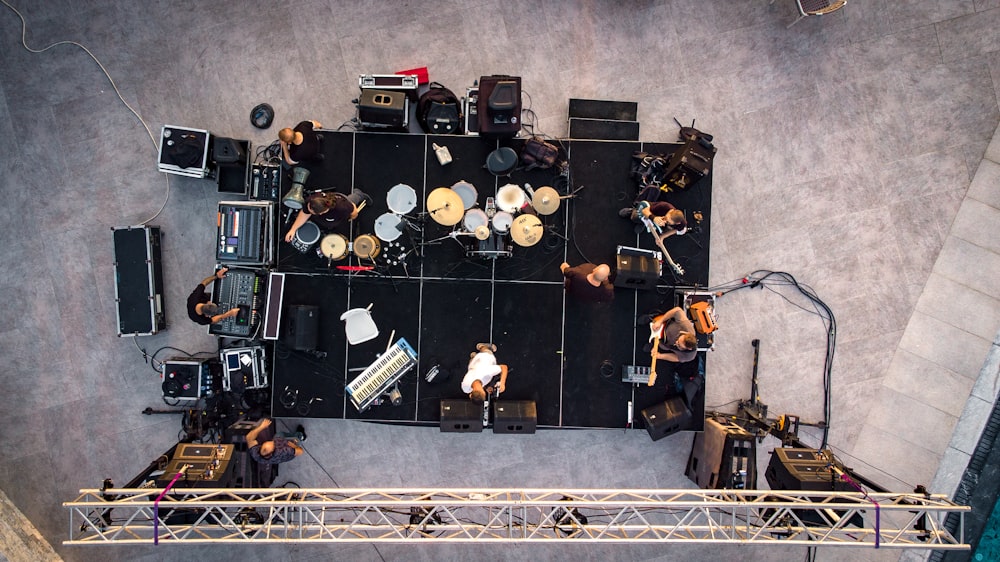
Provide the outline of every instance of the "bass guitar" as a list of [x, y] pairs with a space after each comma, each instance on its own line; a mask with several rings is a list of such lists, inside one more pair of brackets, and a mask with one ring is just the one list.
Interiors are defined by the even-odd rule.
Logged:
[[637, 205], [637, 215], [646, 229], [652, 236], [656, 244], [662, 252], [664, 259], [669, 265], [679, 276], [683, 276], [685, 272], [683, 268], [673, 260], [663, 243], [663, 239], [660, 235], [662, 234], [662, 228], [655, 224], [652, 219], [643, 215], [642, 210], [649, 207], [649, 202], [643, 201]]

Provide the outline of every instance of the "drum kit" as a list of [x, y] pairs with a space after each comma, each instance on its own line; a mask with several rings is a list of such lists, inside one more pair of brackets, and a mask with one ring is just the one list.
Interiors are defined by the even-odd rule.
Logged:
[[[530, 185], [507, 184], [499, 188], [495, 197], [488, 197], [484, 210], [477, 208], [478, 192], [471, 183], [462, 180], [449, 187], [438, 187], [428, 195], [427, 204], [428, 214], [436, 223], [454, 228], [448, 235], [426, 242], [432, 244], [451, 237], [466, 247], [468, 257], [494, 258], [511, 256], [512, 247], [508, 240], [519, 246], [526, 247], [534, 246], [542, 239], [545, 229], [538, 215], [550, 215], [556, 212], [562, 199], [571, 196], [560, 196], [556, 190], [546, 186], [533, 191]], [[458, 239], [466, 236], [474, 239], [467, 245]]]
[[[374, 262], [386, 249], [385, 259], [389, 265], [404, 264], [409, 253], [398, 239], [410, 229], [422, 231], [424, 217], [429, 216], [434, 222], [453, 229], [446, 235], [422, 244], [435, 244], [447, 238], [454, 239], [465, 248], [467, 256], [491, 259], [512, 256], [513, 245], [530, 247], [540, 243], [546, 229], [539, 217], [553, 214], [559, 209], [561, 200], [575, 195], [560, 195], [554, 188], [546, 186], [533, 190], [530, 185], [506, 184], [498, 189], [495, 197], [487, 197], [485, 208], [478, 208], [478, 189], [471, 183], [462, 179], [449, 187], [439, 187], [428, 193], [426, 211], [416, 219], [408, 215], [417, 207], [417, 194], [412, 187], [401, 183], [391, 187], [386, 196], [388, 211], [376, 218], [373, 234], [360, 234], [353, 241], [341, 234], [333, 233], [322, 235], [317, 224], [308, 221], [295, 232], [291, 245], [305, 255], [314, 245], [317, 256], [332, 264], [346, 259], [352, 253], [358, 260]], [[410, 237], [411, 242], [416, 250], [416, 242]]]

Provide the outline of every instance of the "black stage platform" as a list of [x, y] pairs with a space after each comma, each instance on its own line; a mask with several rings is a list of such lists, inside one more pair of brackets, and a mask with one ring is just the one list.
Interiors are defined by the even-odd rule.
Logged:
[[[279, 241], [277, 270], [287, 272], [283, 303], [317, 305], [320, 309], [318, 353], [292, 350], [279, 340], [274, 355], [272, 414], [279, 417], [328, 417], [417, 424], [438, 424], [440, 398], [465, 398], [459, 387], [469, 355], [477, 342], [495, 342], [498, 361], [510, 365], [507, 389], [499, 400], [535, 400], [539, 427], [622, 427], [627, 423], [628, 401], [634, 401], [635, 425], [642, 426], [640, 410], [681, 392], [684, 380], [704, 380], [705, 352], [695, 361], [679, 366], [660, 360], [655, 388], [621, 383], [622, 365], [649, 365], [649, 355], [641, 351], [649, 332], [640, 316], [675, 306], [675, 287], [704, 287], [708, 281], [711, 176], [686, 191], [662, 196], [689, 215], [701, 210], [703, 221], [686, 235], [668, 238], [666, 247], [687, 272], [679, 279], [667, 267], [657, 290], [617, 289], [613, 304], [588, 304], [565, 298], [559, 264], [587, 262], [614, 264], [618, 245], [654, 249], [653, 238], [616, 214], [631, 203], [638, 189], [628, 174], [633, 153], [638, 150], [656, 154], [672, 152], [679, 145], [616, 141], [561, 141], [561, 148], [570, 162], [568, 175], [554, 170], [514, 171], [510, 177], [496, 177], [483, 167], [488, 154], [501, 145], [519, 150], [524, 140], [394, 133], [326, 131], [323, 140], [324, 160], [311, 168], [306, 190], [333, 188], [347, 194], [353, 187], [367, 192], [374, 200], [341, 235], [352, 241], [362, 234], [373, 235], [376, 220], [389, 210], [385, 194], [398, 183], [409, 185], [417, 192], [417, 203], [400, 238], [383, 243], [376, 259], [362, 261], [351, 255], [337, 262], [322, 257], [313, 248], [304, 253]], [[453, 185], [463, 179], [476, 187], [479, 209], [506, 183], [552, 186], [564, 195], [576, 191], [576, 198], [563, 199], [557, 213], [541, 217], [546, 234], [531, 248], [512, 244], [512, 257], [466, 258], [466, 248], [478, 243], [473, 236], [446, 237], [454, 228], [440, 225], [424, 214], [427, 194], [437, 187]], [[387, 402], [359, 413], [345, 395], [344, 387], [387, 348], [392, 330], [418, 351], [418, 365], [401, 379], [402, 404], [394, 407]], [[352, 347], [346, 340], [342, 312], [370, 305], [380, 333], [376, 339]], [[690, 400], [696, 429], [702, 428], [704, 391]], [[432, 143], [449, 148], [454, 161], [442, 167], [434, 155]], [[442, 372], [429, 384], [424, 375], [437, 364]], [[343, 266], [374, 266], [369, 271], [346, 271]], [[608, 360], [615, 368], [601, 367]]]

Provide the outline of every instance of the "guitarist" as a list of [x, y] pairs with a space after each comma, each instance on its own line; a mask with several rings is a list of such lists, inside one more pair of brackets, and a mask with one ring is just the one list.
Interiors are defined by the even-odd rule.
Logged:
[[681, 235], [685, 234], [688, 226], [684, 213], [669, 202], [663, 201], [650, 202], [646, 201], [637, 201], [635, 208], [624, 208], [619, 211], [619, 216], [629, 219], [638, 224], [642, 217], [651, 220], [657, 229], [656, 240], [659, 245], [664, 239], [675, 234]]
[[637, 202], [635, 209], [623, 208], [618, 212], [621, 217], [630, 219], [641, 224], [653, 237], [654, 241], [663, 253], [663, 258], [678, 275], [684, 276], [684, 269], [672, 259], [664, 244], [666, 238], [675, 234], [684, 234], [687, 229], [687, 223], [683, 211], [677, 209], [671, 204], [665, 201], [650, 202], [643, 200]]
[[653, 318], [650, 327], [652, 333], [659, 333], [659, 346], [654, 358], [680, 363], [692, 361], [697, 355], [697, 340], [694, 326], [683, 309], [679, 307], [674, 308]]

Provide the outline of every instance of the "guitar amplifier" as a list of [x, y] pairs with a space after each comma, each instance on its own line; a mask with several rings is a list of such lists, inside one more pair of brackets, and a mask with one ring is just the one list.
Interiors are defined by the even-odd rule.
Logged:
[[358, 101], [358, 118], [363, 128], [385, 130], [406, 130], [409, 123], [409, 99], [405, 92], [375, 89], [364, 89]]
[[708, 334], [717, 330], [717, 325], [715, 319], [714, 307], [709, 303], [705, 301], [700, 301], [692, 304], [689, 308], [689, 314], [692, 319], [696, 331], [701, 334]]

